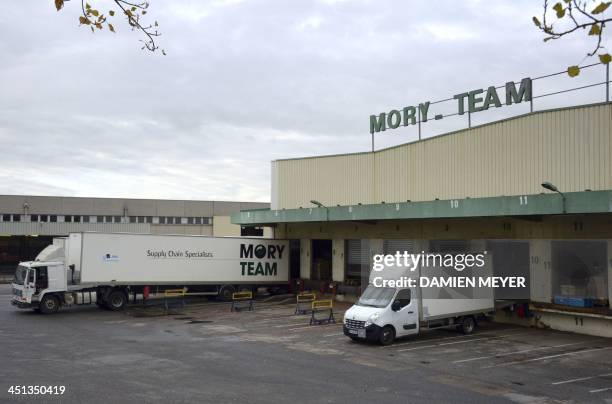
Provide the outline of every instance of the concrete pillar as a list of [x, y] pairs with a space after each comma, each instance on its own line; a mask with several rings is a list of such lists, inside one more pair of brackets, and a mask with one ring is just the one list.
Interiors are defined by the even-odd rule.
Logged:
[[608, 256], [607, 254], [608, 262], [608, 279], [606, 280], [608, 283], [608, 304], [612, 309], [612, 240], [608, 240]]
[[300, 279], [310, 279], [311, 269], [311, 253], [312, 239], [300, 239]]
[[530, 240], [530, 299], [534, 301], [550, 303], [553, 299], [552, 292], [552, 252], [550, 240]]
[[345, 278], [345, 268], [346, 264], [345, 255], [345, 239], [332, 239], [332, 280], [335, 282], [344, 282]]

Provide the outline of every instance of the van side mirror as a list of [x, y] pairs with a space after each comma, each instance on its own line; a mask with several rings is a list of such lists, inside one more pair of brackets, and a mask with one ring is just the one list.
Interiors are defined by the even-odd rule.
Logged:
[[399, 311], [401, 308], [399, 300], [396, 300], [392, 303], [391, 307], [392, 311]]

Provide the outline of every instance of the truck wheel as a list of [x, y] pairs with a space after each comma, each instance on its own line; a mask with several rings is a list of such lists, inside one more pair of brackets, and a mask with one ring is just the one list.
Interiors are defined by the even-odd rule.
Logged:
[[114, 311], [118, 311], [124, 309], [127, 304], [127, 296], [123, 291], [115, 290], [109, 294], [107, 301], [107, 306], [110, 310]]
[[394, 340], [395, 338], [395, 332], [392, 326], [385, 326], [381, 331], [381, 333], [379, 339], [379, 343], [384, 346], [390, 345]]
[[221, 289], [218, 296], [221, 301], [223, 301], [227, 302], [232, 300], [232, 296], [235, 291], [234, 287], [230, 285], [226, 285], [221, 288]]
[[469, 334], [473, 333], [474, 330], [476, 325], [474, 318], [470, 316], [468, 316], [463, 318], [460, 328], [460, 331], [464, 334]]
[[44, 314], [51, 314], [57, 312], [59, 309], [59, 300], [56, 296], [52, 295], [45, 295], [41, 301], [40, 304], [39, 309], [40, 307], [40, 312]]

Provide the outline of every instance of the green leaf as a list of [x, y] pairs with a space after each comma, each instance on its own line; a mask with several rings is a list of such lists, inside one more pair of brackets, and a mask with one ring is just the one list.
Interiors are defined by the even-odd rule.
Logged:
[[55, 0], [55, 5], [58, 12], [64, 5], [64, 0]]
[[588, 35], [599, 35], [601, 32], [601, 30], [598, 24], [593, 24], [591, 27], [590, 31], [589, 31]]
[[91, 7], [92, 6], [88, 3], [86, 3], [85, 7], [86, 9], [90, 9]]
[[605, 64], [609, 64], [612, 60], [612, 56], [610, 54], [606, 53], [607, 54], [602, 54], [598, 55], [601, 62], [601, 63]]
[[545, 42], [546, 42], [554, 38], [552, 37], [547, 37], [542, 40]]
[[570, 77], [575, 77], [579, 75], [580, 71], [580, 67], [575, 65], [573, 66], [568, 67], [567, 72]]
[[565, 10], [560, 2], [557, 2], [553, 7], [553, 8], [556, 12], [556, 14], [559, 19], [564, 17], [565, 13]]
[[115, 11], [114, 10], [110, 10], [109, 13], [110, 16], [114, 16], [115, 15]]
[[86, 17], [82, 16], [80, 16], [79, 19], [80, 24], [89, 25], [90, 23], [90, 22]]
[[112, 24], [108, 23], [108, 27], [111, 32], [115, 32], [114, 28]]
[[91, 12], [94, 16], [98, 16], [99, 14], [98, 10], [92, 10], [92, 12]]
[[598, 14], [602, 13], [610, 6], [611, 2], [601, 2], [600, 4], [595, 7], [592, 11], [592, 14]]
[[532, 19], [534, 23], [537, 27], [541, 27], [541, 24], [538, 18], [534, 16]]

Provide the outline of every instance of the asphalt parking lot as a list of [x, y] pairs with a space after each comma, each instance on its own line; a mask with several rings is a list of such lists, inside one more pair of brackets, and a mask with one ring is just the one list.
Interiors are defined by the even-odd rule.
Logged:
[[[1, 402], [205, 402], [411, 402], [438, 402], [593, 403], [612, 402], [612, 339], [489, 323], [485, 323], [472, 335], [466, 336], [450, 330], [440, 330], [398, 341], [389, 347], [353, 342], [342, 334], [342, 307], [336, 312], [337, 324], [308, 326], [309, 317], [293, 315], [294, 305], [287, 303], [257, 303], [255, 312], [230, 313], [228, 304], [201, 301], [190, 305], [176, 314], [164, 316], [134, 308], [122, 313], [102, 311], [94, 307], [81, 307], [46, 316], [13, 308], [9, 303], [9, 286], [0, 284], [0, 356]], [[10, 385], [64, 385], [67, 391], [61, 396], [25, 396], [8, 394]]]

